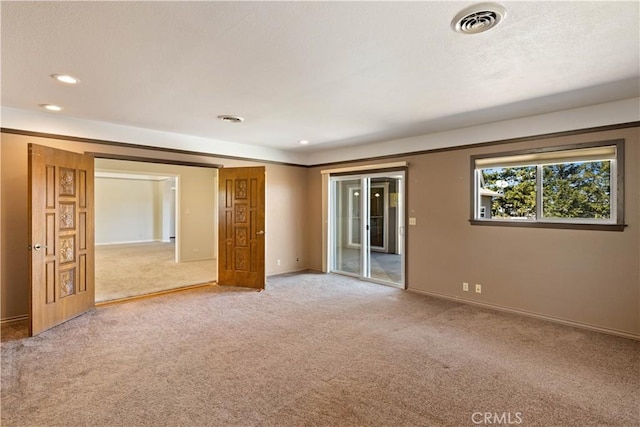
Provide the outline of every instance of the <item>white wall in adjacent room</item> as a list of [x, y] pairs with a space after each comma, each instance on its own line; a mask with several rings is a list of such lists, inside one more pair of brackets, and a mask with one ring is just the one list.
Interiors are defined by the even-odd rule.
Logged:
[[176, 178], [171, 178], [161, 182], [160, 183], [162, 195], [162, 222], [161, 227], [162, 231], [161, 236], [163, 242], [169, 242], [171, 238], [176, 236], [175, 227], [175, 207], [176, 199], [175, 195], [176, 191]]
[[[172, 236], [176, 237], [178, 262], [196, 261], [216, 258], [215, 247], [214, 243], [217, 239], [217, 231], [215, 222], [217, 193], [217, 168], [198, 167], [107, 159], [95, 159], [96, 169], [110, 173], [130, 174], [131, 173], [175, 177], [172, 203], [176, 203], [182, 210], [173, 212], [173, 218], [169, 218], [169, 222], [173, 222], [174, 232]], [[153, 202], [155, 207], [154, 220], [155, 224], [151, 226], [153, 240], [163, 240], [163, 210], [169, 205], [164, 203], [165, 187], [165, 180], [155, 181], [157, 195]], [[98, 214], [99, 206], [96, 202], [96, 222], [100, 221]], [[101, 190], [96, 186], [96, 194]], [[99, 245], [98, 235], [95, 242]]]
[[161, 194], [158, 187], [158, 181], [133, 179], [95, 177], [95, 232], [96, 244], [132, 243], [159, 240], [159, 210], [162, 206]]

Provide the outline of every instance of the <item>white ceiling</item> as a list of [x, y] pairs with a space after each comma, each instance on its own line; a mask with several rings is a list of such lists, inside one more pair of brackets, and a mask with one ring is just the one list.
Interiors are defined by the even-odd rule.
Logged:
[[[454, 33], [449, 26], [454, 15], [474, 2], [6, 2], [1, 3], [2, 106], [13, 109], [41, 111], [40, 103], [55, 103], [64, 107], [63, 112], [48, 114], [156, 130], [270, 149], [308, 152], [385, 141], [621, 100], [640, 97], [640, 2], [499, 2], [507, 8], [507, 18], [496, 28], [476, 36]], [[82, 79], [80, 86], [64, 86], [48, 77], [54, 73], [69, 73]], [[242, 124], [223, 123], [215, 118], [222, 113], [245, 117]], [[300, 138], [312, 141], [306, 148], [297, 144]]]

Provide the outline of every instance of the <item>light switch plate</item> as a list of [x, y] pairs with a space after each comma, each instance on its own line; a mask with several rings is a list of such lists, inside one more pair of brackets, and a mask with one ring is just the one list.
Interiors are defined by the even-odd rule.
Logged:
[[416, 225], [416, 219], [415, 217], [411, 217], [410, 219], [409, 217], [409, 225]]

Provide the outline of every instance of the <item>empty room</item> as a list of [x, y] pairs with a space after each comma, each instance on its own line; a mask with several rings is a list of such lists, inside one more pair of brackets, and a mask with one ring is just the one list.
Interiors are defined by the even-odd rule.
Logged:
[[640, 426], [640, 3], [632, 1], [254, 2], [35, 2], [1, 2], [0, 269], [1, 425], [6, 426], [436, 426], [518, 425], [529, 426]]

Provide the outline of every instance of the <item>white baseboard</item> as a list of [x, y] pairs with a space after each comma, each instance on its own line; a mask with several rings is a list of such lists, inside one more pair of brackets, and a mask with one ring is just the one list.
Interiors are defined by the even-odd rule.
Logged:
[[406, 290], [413, 292], [439, 298], [490, 309], [524, 316], [583, 329], [636, 340], [640, 340], [640, 334], [635, 334], [630, 332], [607, 328], [602, 327], [586, 323], [578, 322], [537, 313], [518, 309], [513, 309], [508, 307], [475, 301], [439, 293], [411, 288]]

